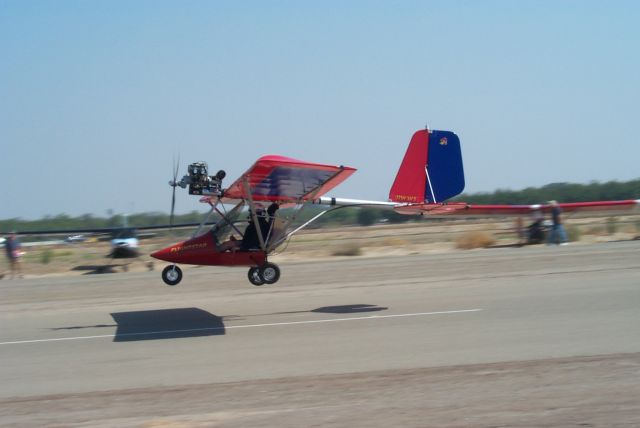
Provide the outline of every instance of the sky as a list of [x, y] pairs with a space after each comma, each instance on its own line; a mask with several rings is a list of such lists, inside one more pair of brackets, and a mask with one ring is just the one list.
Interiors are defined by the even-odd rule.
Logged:
[[[212, 172], [225, 169], [227, 186], [264, 154], [276, 154], [313, 162], [353, 166], [359, 170], [329, 196], [385, 200], [412, 133], [425, 127], [453, 131], [461, 138], [467, 193], [513, 190], [559, 182], [624, 181], [639, 178], [640, 146], [635, 129], [640, 118], [640, 1], [320, 1], [74, 1], [0, 0], [0, 143], [2, 196], [0, 218], [37, 219], [46, 216], [170, 211], [172, 163], [179, 156], [182, 176], [189, 162], [207, 161]], [[207, 209], [182, 190], [177, 197], [177, 213]]]

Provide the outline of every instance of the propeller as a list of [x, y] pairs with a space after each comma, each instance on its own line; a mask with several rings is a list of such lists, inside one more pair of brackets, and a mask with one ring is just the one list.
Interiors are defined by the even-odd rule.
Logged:
[[181, 184], [177, 184], [177, 179], [179, 168], [180, 157], [178, 156], [177, 162], [174, 156], [173, 173], [173, 180], [169, 182], [169, 185], [172, 186], [172, 196], [170, 216], [170, 223], [171, 228], [173, 225], [174, 219], [175, 205], [175, 201], [176, 187]]

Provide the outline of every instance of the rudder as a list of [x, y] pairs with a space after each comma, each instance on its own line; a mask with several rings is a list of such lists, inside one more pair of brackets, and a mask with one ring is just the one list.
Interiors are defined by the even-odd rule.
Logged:
[[392, 202], [407, 203], [439, 203], [459, 194], [463, 191], [465, 184], [459, 136], [449, 131], [421, 130], [414, 133], [390, 191], [389, 198]]

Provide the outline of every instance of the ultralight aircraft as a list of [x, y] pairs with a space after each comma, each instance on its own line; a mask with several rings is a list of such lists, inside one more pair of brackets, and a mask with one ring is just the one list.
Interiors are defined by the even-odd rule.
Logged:
[[[210, 177], [206, 162], [199, 162], [189, 165], [188, 174], [178, 181], [176, 167], [173, 180], [168, 183], [173, 187], [172, 216], [175, 204], [175, 187], [188, 188], [189, 194], [200, 196], [200, 201], [208, 205], [209, 209], [200, 226], [190, 239], [152, 253], [150, 256], [172, 263], [162, 271], [162, 278], [167, 285], [177, 285], [184, 275], [177, 264], [232, 266], [249, 266], [248, 279], [253, 285], [273, 284], [280, 279], [280, 270], [277, 265], [268, 261], [268, 257], [298, 232], [326, 213], [343, 206], [359, 206], [386, 207], [402, 214], [441, 216], [465, 216], [469, 217], [530, 215], [535, 212], [546, 213], [552, 211], [549, 204], [521, 205], [478, 205], [446, 201], [463, 192], [465, 184], [460, 141], [454, 132], [424, 129], [414, 132], [389, 194], [389, 201], [371, 201], [352, 199], [331, 198], [323, 196], [357, 171], [352, 167], [327, 165], [302, 161], [283, 156], [269, 155], [260, 157], [250, 168], [228, 187], [223, 188], [224, 170]], [[640, 206], [640, 200], [621, 200], [569, 203], [558, 204], [564, 212], [591, 211], [628, 211]], [[328, 207], [300, 225], [296, 223], [302, 210], [314, 203]], [[203, 229], [213, 213], [217, 213], [220, 219], [208, 230]], [[288, 207], [287, 214], [282, 214], [280, 207]], [[238, 223], [246, 223], [244, 231]], [[248, 210], [248, 225], [245, 219]]]

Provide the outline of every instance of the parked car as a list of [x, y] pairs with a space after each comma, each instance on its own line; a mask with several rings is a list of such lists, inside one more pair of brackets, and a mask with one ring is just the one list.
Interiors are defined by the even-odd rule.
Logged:
[[83, 235], [73, 235], [66, 238], [65, 237], [65, 242], [69, 243], [82, 242], [86, 241], [86, 237]]

